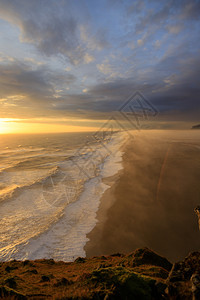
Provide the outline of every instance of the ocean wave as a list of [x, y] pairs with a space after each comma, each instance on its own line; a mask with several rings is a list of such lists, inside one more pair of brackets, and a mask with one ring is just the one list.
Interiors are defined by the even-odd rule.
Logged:
[[[122, 151], [118, 151], [120, 144], [124, 144], [125, 138], [117, 137], [111, 141], [108, 146], [110, 151], [112, 151], [113, 155], [107, 155], [107, 149], [101, 148], [95, 151], [92, 156], [95, 163], [93, 168], [98, 168], [100, 171], [96, 177], [84, 179], [84, 188], [75, 201], [67, 205], [62, 216], [44, 232], [37, 236], [28, 240], [26, 244], [22, 248], [18, 248], [14, 255], [12, 252], [12, 258], [19, 259], [28, 259], [53, 258], [57, 260], [72, 261], [79, 256], [85, 256], [84, 246], [88, 240], [86, 235], [93, 229], [97, 222], [96, 215], [103, 192], [110, 187], [101, 181], [103, 177], [110, 176], [122, 169]], [[84, 168], [86, 166], [83, 161], [88, 162], [89, 156], [91, 160], [90, 154], [84, 151], [79, 151], [80, 155], [75, 155], [74, 158], [78, 164], [83, 163]], [[101, 150], [101, 154], [104, 159], [97, 158]]]
[[53, 164], [57, 164], [60, 161], [70, 159], [70, 157], [64, 154], [59, 156], [54, 154], [54, 155], [47, 154], [49, 155], [40, 154], [40, 155], [28, 157], [22, 157], [22, 159], [16, 161], [12, 160], [9, 164], [0, 166], [0, 176], [5, 172], [19, 171], [24, 170], [39, 169], [37, 168], [44, 169], [52, 168]]
[[20, 147], [12, 149], [9, 149], [9, 147], [5, 147], [7, 148], [3, 150], [0, 150], [0, 155], [9, 154], [9, 155], [12, 154], [16, 155], [17, 153], [26, 152], [40, 152], [46, 149], [44, 148], [30, 148], [32, 147], [26, 148], [22, 148]]
[[[25, 178], [30, 172], [30, 177], [20, 185], [15, 186], [10, 185], [11, 189], [7, 191], [1, 205], [0, 215], [1, 213], [0, 223], [2, 226], [0, 234], [2, 244], [0, 259], [6, 260], [13, 259], [25, 259], [45, 257], [53, 257], [57, 259], [72, 260], [74, 256], [85, 254], [83, 248], [87, 240], [86, 234], [92, 230], [96, 223], [96, 212], [98, 208], [101, 195], [108, 187], [102, 182], [102, 178], [111, 175], [121, 168], [120, 161], [120, 153], [117, 159], [109, 159], [111, 152], [114, 156], [122, 140], [116, 137], [115, 139], [105, 139], [104, 143], [98, 141], [91, 143], [87, 143], [77, 149], [71, 150], [65, 155], [56, 155], [55, 151], [48, 155], [47, 159], [40, 157], [41, 164], [35, 164], [36, 160], [28, 161], [22, 163], [18, 166], [4, 172], [4, 176], [8, 179], [9, 173], [11, 178], [20, 174]], [[0, 192], [5, 191], [6, 184], [11, 181], [7, 180], [7, 182], [0, 185]], [[112, 165], [117, 163], [116, 168]], [[43, 152], [43, 155], [49, 154]], [[56, 166], [52, 167], [55, 162]], [[31, 164], [31, 168], [27, 167]], [[13, 202], [7, 201], [14, 200]]]
[[19, 185], [21, 186], [15, 185], [7, 186], [3, 183], [1, 183], [0, 192], [0, 202], [1, 202], [14, 199], [15, 198], [21, 194], [25, 189], [29, 189], [39, 184], [41, 184], [46, 180], [52, 176], [54, 176], [59, 173], [60, 169], [59, 166], [56, 166], [48, 172], [49, 173], [45, 175], [26, 183]]

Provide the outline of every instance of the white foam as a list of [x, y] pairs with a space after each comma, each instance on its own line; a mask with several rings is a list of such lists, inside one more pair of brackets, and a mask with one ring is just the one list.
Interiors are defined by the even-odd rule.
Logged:
[[[126, 141], [126, 137], [124, 133], [117, 133], [110, 140], [104, 144], [92, 145], [92, 154], [86, 151], [84, 154], [77, 158], [76, 165], [69, 161], [62, 163], [62, 172], [66, 172], [71, 178], [75, 178], [78, 183], [78, 189], [82, 192], [78, 198], [66, 199], [62, 206], [56, 207], [49, 204], [41, 195], [41, 189], [37, 188], [29, 190], [10, 204], [5, 203], [5, 209], [3, 212], [4, 219], [10, 221], [9, 227], [14, 229], [14, 219], [18, 222], [15, 234], [11, 232], [11, 237], [12, 242], [4, 241], [7, 247], [1, 248], [1, 255], [0, 259], [7, 260], [13, 258], [22, 260], [27, 259], [52, 258], [58, 260], [71, 261], [80, 256], [85, 256], [84, 247], [88, 240], [86, 236], [94, 227], [97, 223], [96, 214], [100, 203], [100, 199], [102, 195], [109, 186], [102, 182], [102, 178], [114, 175], [122, 168], [122, 152], [120, 148], [122, 144]], [[84, 183], [84, 191], [81, 190]], [[80, 169], [86, 168], [85, 172]], [[10, 219], [8, 218], [10, 213]]]
[[118, 134], [106, 145], [107, 149], [103, 148], [97, 149], [103, 154], [109, 150], [111, 153], [101, 165], [101, 171], [98, 177], [90, 179], [85, 185], [85, 188], [78, 201], [72, 203], [66, 207], [65, 212], [61, 220], [56, 223], [47, 233], [45, 233], [35, 240], [31, 240], [24, 251], [24, 255], [23, 259], [48, 258], [53, 258], [57, 260], [72, 261], [79, 256], [85, 257], [84, 246], [88, 240], [86, 236], [95, 226], [97, 222], [96, 215], [100, 202], [101, 195], [110, 187], [103, 183], [101, 179], [104, 177], [112, 176], [122, 169], [122, 156], [123, 152], [118, 148], [126, 141], [124, 134]]
[[86, 236], [94, 227], [96, 223], [96, 212], [99, 206], [99, 200], [102, 194], [108, 187], [97, 178], [95, 178], [86, 183], [84, 192], [81, 195], [78, 201], [70, 204], [66, 207], [63, 218], [53, 225], [49, 231], [39, 236], [39, 238], [30, 240], [28, 244], [23, 249], [21, 253], [21, 259], [26, 259], [53, 258], [57, 260], [72, 261], [79, 256], [85, 257], [84, 246], [88, 240]]
[[122, 161], [122, 157], [124, 152], [122, 151], [122, 147], [126, 142], [128, 138], [128, 136], [124, 133], [119, 133], [121, 134], [117, 134], [114, 139], [113, 138], [108, 146], [111, 153], [106, 159], [103, 167], [101, 171], [102, 178], [103, 177], [109, 177], [114, 175], [123, 168]]

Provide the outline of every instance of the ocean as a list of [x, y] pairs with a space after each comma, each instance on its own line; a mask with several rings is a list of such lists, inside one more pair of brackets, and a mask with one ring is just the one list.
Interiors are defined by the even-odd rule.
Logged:
[[0, 144], [0, 261], [50, 258], [57, 260], [72, 261], [79, 256], [85, 256], [84, 246], [88, 240], [87, 235], [97, 223], [96, 215], [102, 194], [110, 187], [104, 183], [102, 179], [116, 174], [122, 167], [122, 147], [126, 139], [125, 133], [120, 132], [108, 133], [74, 133], [18, 135], [1, 135]]

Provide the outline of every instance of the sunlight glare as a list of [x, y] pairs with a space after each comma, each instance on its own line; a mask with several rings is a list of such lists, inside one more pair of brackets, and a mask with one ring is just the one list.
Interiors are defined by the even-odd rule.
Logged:
[[47, 133], [52, 132], [50, 133], [67, 132], [79, 132], [92, 131], [96, 131], [96, 127], [88, 126], [81, 126], [65, 125], [61, 125], [53, 122], [51, 123], [38, 123], [40, 122], [31, 123], [27, 122], [28, 120], [25, 123], [23, 119], [4, 118], [0, 118], [0, 134], [10, 134], [15, 133], [13, 134], [20, 133]]

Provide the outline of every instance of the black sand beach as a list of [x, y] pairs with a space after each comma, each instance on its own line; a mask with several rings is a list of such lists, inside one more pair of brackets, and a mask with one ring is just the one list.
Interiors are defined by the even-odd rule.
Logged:
[[182, 131], [145, 131], [137, 134], [133, 133], [133, 139], [126, 146], [123, 158], [123, 163], [124, 169], [115, 180], [115, 184], [108, 190], [104, 194], [101, 200], [101, 204], [97, 216], [98, 222], [95, 228], [88, 235], [89, 241], [85, 247], [87, 257], [98, 255], [120, 252], [130, 252], [137, 248], [146, 246], [156, 251], [165, 256], [172, 261], [179, 261], [191, 251], [200, 250], [200, 233], [198, 227], [197, 217], [194, 212], [194, 208], [200, 204], [200, 187], [199, 183], [200, 173], [200, 132]]

